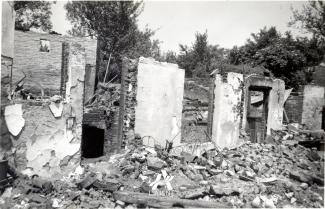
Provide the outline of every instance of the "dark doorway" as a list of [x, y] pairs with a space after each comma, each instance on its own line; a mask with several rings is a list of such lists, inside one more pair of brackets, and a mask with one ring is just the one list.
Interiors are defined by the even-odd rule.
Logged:
[[249, 89], [248, 100], [248, 104], [247, 119], [250, 136], [252, 142], [257, 142], [259, 143], [264, 141], [266, 135], [267, 127], [268, 107], [269, 89], [255, 87], [250, 87]]
[[95, 127], [87, 125], [83, 125], [82, 134], [82, 144], [81, 151], [82, 157], [89, 158], [94, 158], [99, 157], [103, 155], [104, 147], [104, 129], [102, 129]]

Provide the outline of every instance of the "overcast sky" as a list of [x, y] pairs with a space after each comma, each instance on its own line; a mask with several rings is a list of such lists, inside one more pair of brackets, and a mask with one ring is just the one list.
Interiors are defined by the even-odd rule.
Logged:
[[[139, 18], [139, 25], [142, 29], [147, 25], [152, 29], [158, 29], [154, 37], [161, 41], [161, 47], [163, 51], [172, 50], [178, 52], [180, 43], [190, 45], [194, 40], [196, 32], [201, 32], [208, 31], [208, 40], [210, 44], [217, 44], [222, 47], [230, 48], [236, 45], [242, 45], [249, 38], [251, 33], [255, 33], [265, 26], [275, 26], [283, 33], [289, 29], [295, 34], [301, 35], [299, 31], [287, 26], [292, 14], [291, 7], [297, 9], [301, 9], [302, 5], [306, 3], [305, 1], [223, 1], [145, 1], [144, 9]], [[53, 30], [63, 34], [72, 27], [66, 19], [65, 11], [63, 7], [66, 1], [58, 1], [52, 8], [53, 16], [52, 14]]]

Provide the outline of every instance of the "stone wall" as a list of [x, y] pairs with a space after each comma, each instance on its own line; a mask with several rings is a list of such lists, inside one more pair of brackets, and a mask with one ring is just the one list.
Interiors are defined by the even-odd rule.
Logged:
[[321, 86], [306, 85], [304, 88], [304, 95], [303, 106], [302, 119], [301, 123], [305, 125], [307, 129], [312, 130], [320, 130], [322, 127], [322, 113], [325, 104], [324, 99], [325, 88]]
[[[14, 100], [15, 104], [22, 104], [24, 126], [17, 136], [10, 135], [12, 146], [10, 150], [6, 150], [2, 149], [1, 156], [6, 155], [10, 163], [20, 171], [26, 174], [31, 175], [36, 174], [45, 178], [58, 179], [75, 169], [79, 164], [80, 158], [81, 132], [83, 113], [83, 94], [84, 86], [85, 60], [85, 50], [80, 45], [74, 44], [69, 45], [69, 56], [68, 60], [69, 64], [66, 96], [63, 100], [55, 102], [49, 99], [39, 100]], [[6, 119], [6, 123], [7, 127], [15, 127], [20, 123]], [[1, 139], [1, 146], [5, 145], [3, 137]], [[14, 111], [12, 117], [18, 119]]]
[[[44, 34], [28, 31], [29, 32], [15, 31], [14, 52], [15, 60], [13, 68], [13, 81], [15, 82], [24, 76], [23, 72], [25, 72], [27, 76], [26, 82], [24, 86], [29, 89], [35, 94], [39, 94], [40, 85], [44, 90], [46, 95], [51, 95], [58, 94], [60, 88], [61, 74], [63, 50], [61, 45], [65, 42], [70, 43], [78, 43], [84, 47], [86, 52], [86, 63], [95, 66], [96, 64], [96, 52], [97, 42], [98, 41], [84, 38], [62, 36], [60, 35]], [[40, 40], [42, 39], [48, 40], [50, 44], [50, 48], [49, 52], [44, 52], [40, 51]]]

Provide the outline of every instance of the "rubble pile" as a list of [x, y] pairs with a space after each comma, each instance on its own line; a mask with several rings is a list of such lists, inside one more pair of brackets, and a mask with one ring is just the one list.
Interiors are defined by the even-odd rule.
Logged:
[[110, 161], [98, 161], [79, 166], [68, 178], [58, 182], [33, 183], [33, 179], [18, 178], [12, 187], [7, 188], [1, 197], [0, 204], [5, 203], [12, 208], [18, 208], [35, 205], [44, 207], [48, 205], [55, 208], [107, 208], [164, 207], [253, 207], [259, 208], [306, 207], [324, 207], [324, 173], [323, 169], [324, 159], [313, 149], [306, 148], [298, 144], [260, 144], [247, 142], [237, 148], [220, 150], [216, 148], [204, 150], [199, 156], [183, 151], [175, 152], [169, 143], [164, 147], [159, 146], [151, 147], [143, 146], [141, 137], [136, 135], [135, 139], [124, 153], [111, 156]]
[[109, 113], [118, 109], [118, 104], [120, 96], [120, 84], [110, 83], [98, 83], [97, 88], [97, 89], [94, 95], [90, 100], [85, 102], [85, 112], [89, 111], [91, 109], [102, 109], [106, 110], [107, 113]]

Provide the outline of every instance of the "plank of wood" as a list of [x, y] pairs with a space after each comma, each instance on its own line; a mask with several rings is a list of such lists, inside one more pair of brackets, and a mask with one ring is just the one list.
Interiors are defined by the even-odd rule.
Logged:
[[231, 206], [224, 204], [210, 201], [194, 200], [183, 199], [166, 197], [156, 196], [144, 193], [130, 192], [122, 191], [118, 191], [113, 193], [113, 196], [115, 200], [119, 200], [130, 204], [137, 204], [137, 205], [153, 207], [158, 208], [170, 208], [174, 207], [189, 208], [228, 208]]

